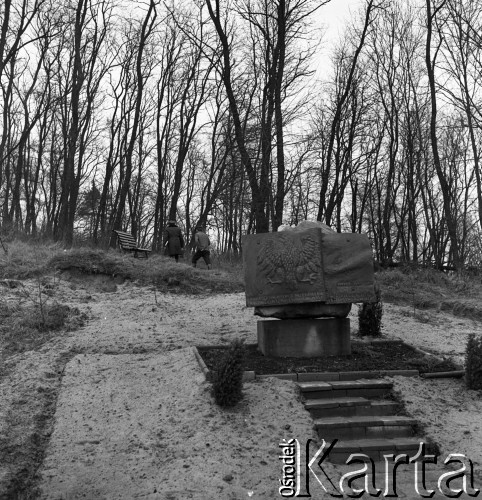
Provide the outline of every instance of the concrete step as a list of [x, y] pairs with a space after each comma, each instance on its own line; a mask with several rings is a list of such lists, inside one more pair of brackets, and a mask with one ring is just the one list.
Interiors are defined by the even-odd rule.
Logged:
[[311, 399], [305, 400], [304, 405], [314, 419], [339, 416], [366, 416], [377, 415], [382, 416], [395, 414], [399, 409], [399, 404], [390, 400], [372, 400], [361, 397], [340, 397], [334, 398]]
[[354, 416], [350, 417], [339, 417], [319, 418], [314, 421], [314, 427], [321, 439], [329, 440], [333, 439], [348, 440], [354, 440], [370, 438], [385, 438], [406, 437], [413, 436], [414, 432], [414, 428], [417, 424], [417, 420], [413, 418], [405, 416]]
[[336, 464], [346, 463], [351, 454], [357, 453], [361, 453], [375, 461], [381, 461], [385, 462], [385, 455], [396, 455], [405, 454], [410, 457], [414, 457], [420, 449], [420, 443], [425, 441], [421, 438], [413, 437], [400, 437], [391, 439], [383, 438], [348, 440], [343, 440], [337, 441], [326, 460]]
[[383, 397], [390, 393], [393, 383], [378, 379], [358, 379], [360, 380], [342, 381], [326, 381], [298, 382], [298, 386], [303, 395], [307, 399], [335, 398], [344, 397], [354, 397], [377, 398]]

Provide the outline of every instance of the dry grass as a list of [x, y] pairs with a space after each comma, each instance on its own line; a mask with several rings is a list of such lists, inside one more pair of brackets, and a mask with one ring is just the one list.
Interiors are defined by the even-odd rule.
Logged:
[[64, 270], [73, 268], [86, 273], [98, 273], [121, 277], [127, 279], [138, 281], [144, 284], [152, 284], [161, 289], [167, 287], [173, 291], [193, 294], [207, 292], [229, 293], [242, 291], [244, 287], [242, 274], [229, 270], [218, 268], [209, 271], [200, 267], [195, 269], [189, 264], [189, 260], [183, 258], [178, 264], [172, 259], [159, 255], [153, 255], [147, 259], [136, 259], [131, 255], [111, 250], [107, 251], [85, 249], [82, 248], [56, 254], [49, 262], [49, 266], [56, 269]]
[[[189, 251], [179, 263], [162, 255], [153, 254], [147, 259], [136, 259], [130, 254], [125, 254], [115, 250], [107, 251], [85, 247], [81, 247], [66, 251], [53, 242], [37, 242], [30, 243], [18, 240], [7, 243], [7, 254], [0, 250], [0, 278], [9, 278], [48, 277], [55, 282], [56, 272], [72, 269], [87, 274], [102, 274], [137, 281], [143, 284], [152, 284], [158, 290], [168, 289], [173, 292], [188, 293], [230, 293], [244, 291], [244, 277], [242, 261], [239, 256], [225, 255], [212, 252], [213, 269], [209, 272], [201, 258], [195, 270], [190, 264], [191, 256]], [[383, 301], [409, 306], [413, 308], [413, 314], [417, 315], [419, 311], [440, 310], [450, 311], [456, 315], [482, 319], [482, 287], [481, 278], [445, 273], [436, 270], [407, 266], [378, 272], [376, 276], [381, 288]], [[421, 320], [426, 321], [426, 316], [421, 315]]]
[[52, 242], [42, 243], [34, 241], [30, 242], [26, 242], [19, 240], [14, 240], [4, 244], [7, 250], [7, 254], [0, 248], [0, 278], [6, 278], [23, 279], [33, 277], [44, 274], [48, 272], [48, 262], [52, 256], [62, 251], [60, 246]]
[[18, 279], [51, 276], [55, 279], [55, 272], [72, 269], [87, 274], [101, 274], [128, 279], [146, 284], [152, 284], [159, 288], [168, 288], [174, 292], [195, 293], [211, 292], [226, 293], [244, 291], [242, 264], [240, 258], [228, 258], [221, 255], [213, 255], [213, 269], [209, 272], [201, 261], [196, 269], [191, 266], [189, 253], [178, 263], [167, 257], [155, 254], [146, 259], [135, 259], [133, 255], [114, 250], [107, 251], [85, 247], [75, 248], [67, 251], [53, 243], [39, 243], [31, 244], [20, 241], [13, 241], [8, 244], [6, 253], [0, 254], [0, 278]]
[[[377, 273], [376, 276], [381, 288], [383, 301], [412, 307], [414, 316], [418, 315], [420, 310], [451, 311], [454, 315], [482, 319], [482, 285], [480, 277], [473, 277], [465, 275], [449, 274], [431, 269], [419, 269], [408, 267], [387, 270]], [[420, 316], [425, 320], [427, 315]]]
[[85, 316], [78, 309], [54, 302], [44, 303], [42, 314], [38, 305], [30, 301], [23, 301], [12, 305], [0, 299], [0, 372], [2, 372], [3, 361], [15, 353], [37, 350], [54, 336], [59, 335], [61, 330], [70, 330], [79, 328], [85, 320]]

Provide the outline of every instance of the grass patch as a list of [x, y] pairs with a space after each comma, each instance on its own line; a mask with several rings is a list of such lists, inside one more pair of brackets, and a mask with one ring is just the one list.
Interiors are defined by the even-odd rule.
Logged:
[[15, 240], [6, 244], [7, 254], [2, 250], [0, 253], [0, 278], [21, 279], [32, 278], [49, 272], [49, 267], [48, 263], [52, 256], [62, 251], [60, 246], [56, 243], [50, 242], [45, 243], [35, 242], [30, 243], [19, 240]]
[[432, 269], [416, 268], [407, 266], [398, 268], [385, 270], [377, 273], [377, 280], [382, 291], [384, 301], [396, 304], [409, 306], [413, 309], [414, 317], [421, 310], [444, 310], [456, 315], [482, 320], [482, 303], [479, 299], [482, 295], [482, 284], [480, 278], [454, 274], [449, 274]]
[[77, 249], [69, 252], [64, 252], [53, 257], [48, 265], [56, 269], [65, 270], [73, 268], [85, 273], [100, 273], [137, 281], [143, 284], [152, 284], [159, 289], [168, 289], [174, 292], [197, 294], [202, 293], [230, 293], [244, 291], [242, 273], [218, 269], [209, 270], [194, 268], [189, 264], [184, 262], [175, 263], [172, 259], [159, 255], [154, 255], [147, 259], [136, 259], [130, 255], [112, 251]]
[[[104, 250], [87, 247], [80, 247], [65, 251], [58, 244], [42, 241], [28, 242], [17, 240], [6, 243], [7, 253], [0, 251], [0, 279], [20, 279], [36, 277], [55, 276], [56, 272], [70, 269], [89, 274], [103, 274], [113, 277], [119, 277], [154, 286], [158, 290], [192, 294], [207, 293], [234, 293], [244, 291], [244, 274], [241, 256], [225, 255], [212, 251], [213, 270], [208, 271], [201, 260], [196, 270], [191, 265], [191, 255], [188, 251], [177, 265], [174, 260], [159, 254], [153, 254], [147, 259], [136, 259], [131, 255], [112, 249]], [[415, 316], [417, 311], [432, 310], [444, 310], [460, 316], [482, 319], [482, 284], [480, 278], [459, 274], [450, 274], [427, 268], [419, 268], [408, 266], [385, 270], [377, 273], [377, 280], [380, 285], [384, 301], [412, 307]]]
[[[38, 305], [31, 303], [13, 306], [9, 306], [4, 302], [0, 302], [0, 332], [1, 360], [13, 354], [39, 349], [52, 338], [57, 335], [61, 329], [72, 330], [82, 326], [86, 318], [78, 309], [56, 303], [44, 304], [44, 317], [40, 314]], [[0, 363], [0, 372], [3, 370]]]
[[233, 293], [245, 290], [241, 258], [212, 254], [213, 268], [210, 272], [201, 265], [195, 269], [191, 266], [189, 252], [178, 264], [172, 259], [155, 253], [147, 259], [136, 259], [131, 255], [112, 249], [106, 250], [83, 247], [64, 250], [58, 244], [37, 242], [32, 244], [16, 240], [8, 243], [7, 252], [0, 253], [0, 279], [22, 279], [39, 277], [54, 276], [57, 271], [74, 270], [88, 274], [102, 274], [137, 281], [143, 284], [153, 284], [159, 289], [168, 289], [174, 292], [191, 293]]

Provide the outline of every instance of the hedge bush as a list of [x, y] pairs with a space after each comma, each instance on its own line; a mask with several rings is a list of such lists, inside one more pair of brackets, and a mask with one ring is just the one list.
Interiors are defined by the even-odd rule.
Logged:
[[477, 336], [473, 333], [469, 335], [469, 336], [466, 348], [465, 358], [466, 380], [466, 385], [468, 389], [481, 390], [482, 388], [482, 336]]
[[381, 336], [381, 332], [383, 309], [383, 305], [381, 301], [381, 294], [380, 289], [376, 286], [375, 293], [376, 301], [371, 303], [363, 303], [359, 308], [358, 313], [359, 335], [364, 336], [375, 336], [373, 337]]
[[225, 407], [231, 407], [237, 404], [243, 397], [242, 391], [243, 375], [243, 363], [245, 355], [245, 347], [242, 341], [234, 341], [230, 346], [220, 363], [215, 373], [213, 384], [213, 392], [216, 403], [220, 406]]

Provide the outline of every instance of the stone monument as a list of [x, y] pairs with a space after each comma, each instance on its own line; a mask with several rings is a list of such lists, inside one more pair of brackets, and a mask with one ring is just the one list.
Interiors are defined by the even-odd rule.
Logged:
[[273, 233], [247, 235], [242, 242], [245, 268], [246, 304], [255, 308], [255, 314], [267, 319], [258, 321], [258, 348], [266, 355], [278, 357], [315, 357], [327, 355], [350, 355], [350, 322], [347, 316], [353, 302], [375, 302], [372, 249], [367, 236], [362, 234], [346, 233], [336, 233], [323, 223], [306, 221], [295, 227]]

